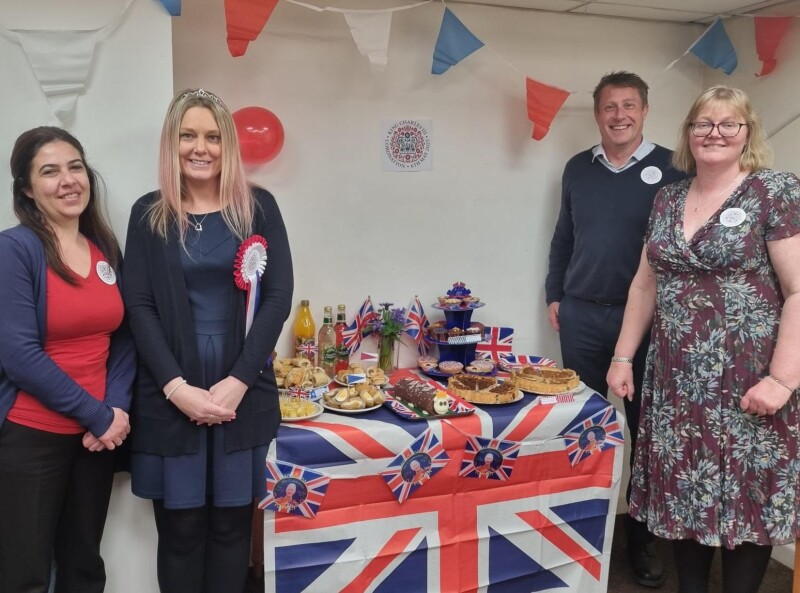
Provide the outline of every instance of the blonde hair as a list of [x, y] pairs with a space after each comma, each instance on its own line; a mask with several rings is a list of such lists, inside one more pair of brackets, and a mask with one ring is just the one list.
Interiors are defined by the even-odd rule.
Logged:
[[696, 170], [696, 162], [690, 150], [691, 126], [699, 114], [711, 104], [716, 104], [731, 107], [743, 121], [739, 123], [746, 123], [747, 137], [739, 163], [741, 170], [752, 171], [768, 168], [772, 160], [772, 150], [768, 142], [760, 117], [751, 104], [746, 94], [740, 89], [720, 85], [711, 87], [699, 95], [680, 127], [678, 138], [678, 145], [673, 155], [673, 163], [676, 168], [689, 174]]
[[169, 105], [162, 129], [160, 144], [158, 177], [159, 181], [158, 198], [149, 211], [149, 225], [152, 231], [166, 240], [170, 224], [174, 222], [179, 230], [179, 242], [184, 245], [189, 221], [181, 203], [185, 190], [182, 181], [179, 156], [180, 126], [186, 111], [193, 107], [203, 107], [211, 112], [220, 130], [221, 145], [220, 202], [222, 216], [230, 230], [240, 241], [251, 235], [254, 212], [254, 202], [251, 188], [246, 178], [238, 145], [238, 138], [230, 111], [216, 95], [202, 89], [188, 89], [178, 93]]

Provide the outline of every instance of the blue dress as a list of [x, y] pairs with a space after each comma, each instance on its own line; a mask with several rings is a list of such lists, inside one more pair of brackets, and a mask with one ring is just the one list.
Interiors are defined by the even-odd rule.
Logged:
[[[172, 457], [133, 452], [131, 462], [132, 490], [135, 495], [151, 499], [163, 499], [165, 507], [171, 509], [193, 508], [209, 504], [219, 507], [245, 506], [251, 503], [253, 498], [266, 497], [265, 472], [266, 446], [226, 453], [224, 446], [224, 424], [198, 428], [199, 450], [194, 454]], [[225, 223], [220, 212], [213, 212], [196, 218], [203, 223], [199, 232], [190, 224], [186, 239], [186, 249], [181, 249], [181, 261], [190, 304], [200, 358], [204, 362], [202, 387], [207, 389], [228, 375], [222, 367], [223, 347], [234, 283], [233, 268], [238, 242]]]

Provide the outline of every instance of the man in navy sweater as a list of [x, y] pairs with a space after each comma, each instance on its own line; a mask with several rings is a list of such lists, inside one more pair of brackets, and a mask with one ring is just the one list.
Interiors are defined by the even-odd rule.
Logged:
[[[601, 144], [571, 157], [563, 172], [561, 209], [551, 243], [546, 292], [550, 324], [559, 333], [564, 366], [575, 370], [589, 387], [605, 396], [608, 390], [606, 378], [620, 330], [630, 283], [638, 267], [648, 220], [656, 192], [662, 186], [682, 179], [684, 175], [671, 166], [671, 150], [645, 141], [642, 130], [648, 111], [648, 86], [638, 75], [626, 72], [612, 72], [601, 79], [594, 91], [594, 111], [601, 138]], [[654, 549], [652, 536], [644, 524], [627, 517], [628, 550], [637, 583], [657, 588], [663, 584], [663, 566]], [[648, 343], [646, 339], [633, 359], [614, 360], [633, 364], [636, 392], [633, 401], [623, 400], [631, 436], [631, 463], [638, 429], [641, 389]]]

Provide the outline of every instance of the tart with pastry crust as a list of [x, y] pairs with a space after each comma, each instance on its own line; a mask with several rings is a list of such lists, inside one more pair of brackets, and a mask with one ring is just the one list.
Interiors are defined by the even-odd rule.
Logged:
[[492, 377], [472, 375], [462, 373], [448, 379], [448, 389], [463, 399], [472, 403], [483, 404], [497, 404], [514, 402], [520, 394], [516, 386], [511, 381], [501, 382]]
[[560, 369], [552, 367], [542, 367], [526, 366], [512, 372], [512, 380], [517, 387], [525, 391], [542, 394], [554, 394], [567, 392], [578, 387], [580, 383], [580, 376], [573, 369]]

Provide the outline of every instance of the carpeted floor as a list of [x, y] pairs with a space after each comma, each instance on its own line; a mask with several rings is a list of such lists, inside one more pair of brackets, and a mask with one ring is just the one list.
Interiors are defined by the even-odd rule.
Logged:
[[[657, 547], [666, 568], [665, 582], [663, 586], [657, 589], [639, 586], [635, 581], [628, 565], [626, 545], [622, 516], [618, 516], [616, 521], [614, 539], [612, 549], [608, 593], [675, 593], [677, 589], [677, 579], [669, 542], [662, 540], [657, 541]], [[771, 559], [769, 568], [759, 593], [791, 593], [793, 570]], [[710, 593], [722, 593], [719, 560], [717, 556], [712, 572]], [[264, 593], [264, 581], [250, 577], [245, 593]], [[405, 592], [409, 593], [426, 593], [424, 592]], [[278, 591], [269, 593], [282, 593]]]

